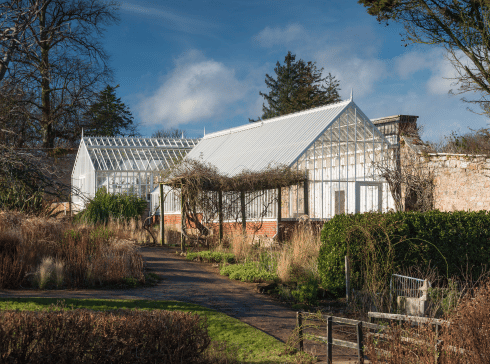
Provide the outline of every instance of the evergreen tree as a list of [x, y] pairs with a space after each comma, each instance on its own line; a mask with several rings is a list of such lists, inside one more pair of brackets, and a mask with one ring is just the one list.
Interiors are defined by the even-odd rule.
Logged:
[[127, 106], [120, 99], [116, 97], [116, 90], [120, 85], [113, 87], [108, 84], [106, 88], [97, 94], [96, 101], [92, 104], [84, 115], [85, 121], [86, 134], [94, 136], [104, 136], [108, 137], [123, 136], [133, 136], [137, 134], [136, 127], [133, 122], [133, 117], [131, 112]]
[[315, 62], [306, 62], [302, 60], [296, 61], [296, 56], [289, 51], [282, 66], [278, 61], [274, 70], [276, 74], [275, 78], [266, 73], [265, 83], [270, 90], [269, 93], [258, 93], [268, 102], [263, 104], [263, 115], [256, 120], [248, 119], [253, 122], [274, 117], [329, 104], [335, 102], [340, 101], [339, 90], [339, 82], [329, 73], [327, 77], [322, 77], [323, 68], [318, 69]]

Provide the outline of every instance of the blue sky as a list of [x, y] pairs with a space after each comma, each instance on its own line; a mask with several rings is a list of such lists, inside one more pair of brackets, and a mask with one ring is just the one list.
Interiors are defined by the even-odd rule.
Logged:
[[454, 72], [441, 49], [428, 46], [404, 46], [400, 35], [401, 29], [397, 24], [381, 25], [355, 0], [292, 1], [288, 0], [128, 0], [121, 2], [120, 24], [109, 27], [103, 42], [111, 58], [110, 64], [115, 71], [115, 84], [119, 84], [118, 95], [130, 107], [143, 135], [148, 136], [157, 129], [175, 127], [186, 130], [191, 137], [202, 136], [204, 128], [208, 133], [248, 123], [248, 118], [260, 117], [263, 99], [259, 95], [259, 91], [268, 92], [264, 82], [266, 72], [273, 76], [275, 63], [283, 60], [289, 49], [304, 61], [313, 61], [340, 81], [342, 99], [348, 98], [353, 88], [355, 103], [371, 118], [400, 114], [417, 115], [424, 131], [422, 138], [436, 142], [453, 131], [462, 132], [487, 126], [487, 118], [468, 111], [468, 105], [460, 101], [461, 96], [447, 95], [453, 81], [446, 78], [454, 76]]

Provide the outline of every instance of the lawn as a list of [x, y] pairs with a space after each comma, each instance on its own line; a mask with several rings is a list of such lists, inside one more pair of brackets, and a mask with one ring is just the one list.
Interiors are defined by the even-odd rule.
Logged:
[[67, 308], [84, 308], [94, 310], [110, 310], [127, 308], [132, 309], [136, 308], [146, 310], [158, 309], [163, 310], [192, 312], [207, 317], [209, 334], [214, 341], [226, 341], [231, 350], [235, 352], [240, 361], [248, 363], [279, 363], [298, 362], [299, 357], [284, 355], [285, 344], [265, 333], [236, 319], [219, 312], [198, 305], [174, 301], [125, 300], [79, 299], [65, 299], [61, 301], [55, 298], [0, 298], [0, 310], [31, 310], [31, 311], [48, 309], [59, 302]]

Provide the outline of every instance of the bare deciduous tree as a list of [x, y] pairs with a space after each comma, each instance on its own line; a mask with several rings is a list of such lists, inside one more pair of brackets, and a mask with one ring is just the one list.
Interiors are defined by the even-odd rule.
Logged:
[[76, 139], [81, 128], [78, 124], [79, 117], [88, 106], [94, 96], [111, 78], [111, 71], [108, 65], [108, 57], [100, 43], [105, 27], [117, 21], [116, 11], [118, 6], [115, 1], [87, 0], [30, 0], [31, 5], [36, 6], [36, 19], [26, 26], [24, 37], [32, 42], [20, 49], [12, 55], [10, 81], [20, 86], [24, 94], [30, 96], [23, 99], [23, 112], [28, 115], [31, 125], [37, 130], [44, 148], [53, 148], [57, 139]]
[[0, 60], [0, 82], [5, 77], [14, 53], [19, 50], [24, 51], [28, 49], [32, 43], [32, 38], [26, 37], [26, 32], [29, 26], [35, 22], [39, 13], [39, 6], [40, 0], [11, 0], [0, 3], [0, 47], [1, 51]]

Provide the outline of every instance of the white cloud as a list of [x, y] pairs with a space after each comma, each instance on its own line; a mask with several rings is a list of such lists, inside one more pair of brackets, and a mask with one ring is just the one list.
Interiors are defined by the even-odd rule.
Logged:
[[161, 25], [170, 29], [174, 29], [188, 33], [200, 33], [204, 30], [217, 27], [217, 25], [193, 18], [185, 16], [179, 15], [171, 11], [164, 9], [160, 9], [133, 4], [126, 2], [121, 2], [121, 9], [124, 11], [148, 17], [155, 17], [161, 19]]
[[219, 116], [228, 110], [229, 106], [242, 98], [246, 92], [246, 88], [235, 76], [234, 70], [227, 67], [222, 63], [205, 59], [197, 52], [193, 51], [176, 60], [176, 67], [153, 94], [142, 101], [139, 105], [139, 112], [144, 123], [148, 125], [162, 124], [167, 127], [173, 127], [178, 125], [201, 121]]
[[336, 49], [332, 47], [324, 51], [317, 52], [313, 57], [317, 62], [318, 66], [325, 68], [325, 72], [329, 72], [340, 81], [341, 95], [344, 99], [350, 95], [351, 89], [354, 91], [354, 98], [368, 95], [375, 91], [376, 84], [380, 82], [387, 77], [387, 71], [386, 62], [382, 60], [373, 57], [369, 58], [362, 58], [354, 53], [350, 50], [340, 48]]
[[418, 52], [420, 51], [407, 52], [398, 57], [395, 58], [394, 63], [395, 71], [402, 79], [406, 80], [419, 71], [428, 69], [433, 68], [434, 64], [438, 63], [442, 56], [442, 52], [439, 50], [435, 50], [431, 52]]
[[277, 27], [273, 28], [267, 27], [262, 30], [259, 34], [254, 37], [254, 40], [262, 46], [269, 48], [278, 45], [287, 45], [303, 40], [308, 36], [305, 30], [301, 25], [297, 24], [292, 24], [288, 26], [283, 28]]
[[[446, 52], [441, 48], [436, 48], [425, 52], [418, 51], [408, 52], [403, 54], [395, 59], [395, 71], [398, 76], [405, 80], [413, 79], [417, 71], [427, 71], [431, 74], [426, 79], [425, 86], [428, 94], [440, 95], [447, 94], [450, 90], [455, 88], [455, 79], [458, 75], [454, 67], [447, 57]], [[462, 59], [464, 63], [467, 63], [466, 58], [460, 51], [455, 54]]]

